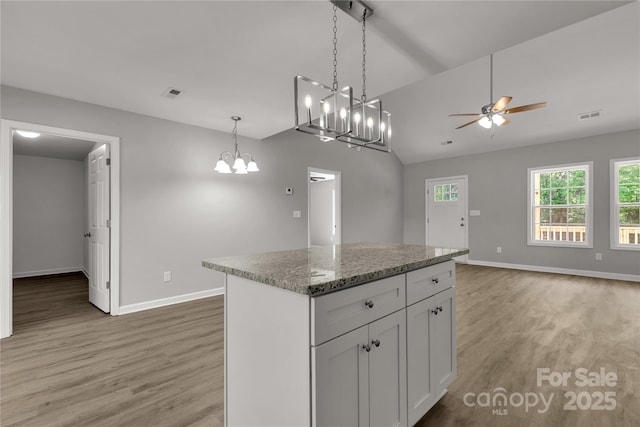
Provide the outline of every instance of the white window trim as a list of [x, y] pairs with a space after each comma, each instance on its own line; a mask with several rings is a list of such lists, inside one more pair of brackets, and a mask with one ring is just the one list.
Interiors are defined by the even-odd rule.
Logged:
[[[529, 168], [527, 170], [527, 245], [532, 246], [562, 247], [583, 248], [593, 248], [593, 161], [568, 164]], [[585, 211], [586, 219], [585, 223], [586, 233], [586, 242], [542, 241], [534, 239], [535, 225], [533, 222], [532, 208], [534, 204], [534, 195], [532, 178], [533, 172], [539, 172], [554, 171], [559, 169], [579, 167], [580, 166], [587, 166], [586, 178], [587, 186], [587, 203]]]
[[618, 241], [618, 222], [619, 218], [617, 209], [618, 207], [618, 177], [616, 171], [616, 163], [630, 163], [640, 160], [640, 157], [631, 157], [629, 158], [611, 159], [610, 162], [610, 246], [611, 250], [623, 250], [640, 251], [640, 245], [630, 245], [620, 244]]

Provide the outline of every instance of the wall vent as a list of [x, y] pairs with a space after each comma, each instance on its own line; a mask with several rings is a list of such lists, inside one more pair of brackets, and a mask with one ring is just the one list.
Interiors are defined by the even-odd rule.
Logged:
[[601, 110], [597, 110], [599, 111], [587, 112], [578, 114], [578, 119], [581, 120], [586, 120], [595, 118], [600, 117], [601, 113]]
[[181, 95], [184, 91], [172, 87], [168, 87], [163, 93], [162, 96], [170, 99], [174, 99]]

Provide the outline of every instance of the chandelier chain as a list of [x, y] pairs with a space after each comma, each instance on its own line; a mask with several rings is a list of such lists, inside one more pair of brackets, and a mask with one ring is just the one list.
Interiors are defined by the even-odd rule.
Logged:
[[362, 28], [362, 96], [361, 98], [364, 103], [366, 100], [366, 18], [367, 10], [365, 9], [363, 13]]
[[337, 17], [336, 10], [337, 12], [337, 7], [334, 3], [333, 8], [333, 91], [337, 91], [338, 87], [337, 72]]

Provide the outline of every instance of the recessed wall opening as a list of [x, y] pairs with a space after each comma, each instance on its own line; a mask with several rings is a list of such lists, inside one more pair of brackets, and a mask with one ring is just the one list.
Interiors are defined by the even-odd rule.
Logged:
[[308, 247], [334, 245], [341, 244], [341, 188], [340, 172], [309, 167], [308, 172]]

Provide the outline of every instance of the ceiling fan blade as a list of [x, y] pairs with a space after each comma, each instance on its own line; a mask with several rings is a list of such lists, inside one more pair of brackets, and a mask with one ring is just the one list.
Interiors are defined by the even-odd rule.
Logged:
[[499, 126], [504, 126], [512, 122], [511, 121], [511, 120], [507, 117], [503, 115], [502, 118], [503, 116], [504, 122]]
[[481, 120], [484, 116], [481, 116], [475, 120], [471, 121], [456, 128], [456, 129], [460, 129], [462, 128], [470, 125], [476, 123]]
[[503, 96], [495, 103], [491, 109], [492, 113], [493, 112], [504, 110], [509, 103], [512, 99], [512, 97], [508, 96]]
[[545, 102], [540, 102], [542, 103], [531, 104], [523, 106], [516, 107], [506, 110], [504, 113], [508, 114], [515, 113], [532, 110], [545, 107], [547, 103]]
[[461, 113], [459, 114], [449, 114], [450, 117], [455, 116], [480, 116], [480, 114], [478, 113]]

